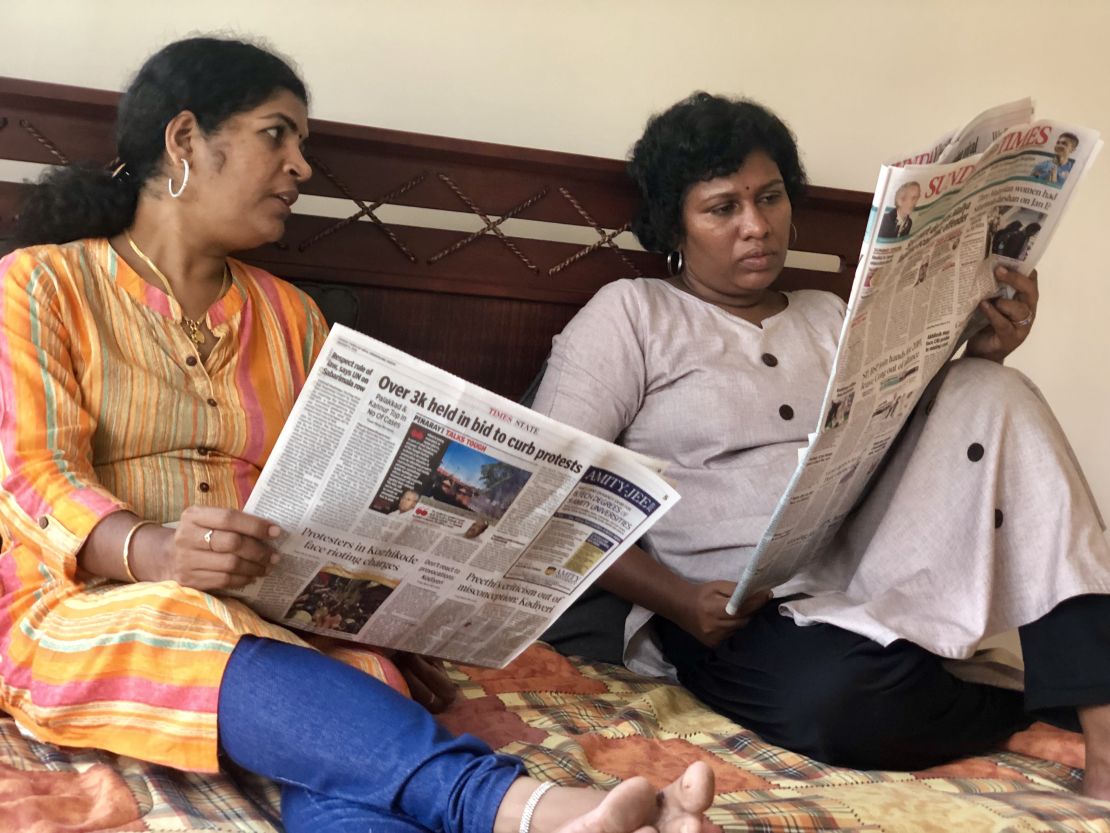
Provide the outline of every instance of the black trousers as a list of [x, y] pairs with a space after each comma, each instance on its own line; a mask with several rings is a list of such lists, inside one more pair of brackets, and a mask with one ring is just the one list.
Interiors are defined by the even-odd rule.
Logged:
[[831, 764], [864, 769], [919, 769], [988, 750], [1036, 717], [1073, 729], [1079, 728], [1075, 707], [1110, 703], [1110, 596], [1082, 596], [1065, 601], [1043, 618], [1019, 629], [1027, 671], [1025, 694], [959, 680], [946, 671], [940, 658], [904, 640], [886, 646], [830, 625], [799, 626], [778, 612], [778, 603], [767, 604], [746, 626], [712, 650], [669, 621], [657, 616], [654, 621], [664, 654], [677, 668], [680, 683], [712, 708], [760, 734], [766, 741]]
[[623, 663], [624, 623], [632, 607], [630, 603], [609, 592], [602, 589], [595, 584], [586, 590], [542, 636], [541, 640], [549, 644], [564, 655], [581, 657], [594, 661], [619, 665]]

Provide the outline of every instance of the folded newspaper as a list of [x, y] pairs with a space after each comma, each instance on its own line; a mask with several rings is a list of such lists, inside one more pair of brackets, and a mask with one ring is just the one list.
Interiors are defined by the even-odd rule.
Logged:
[[1056, 121], [1034, 121], [1032, 102], [1027, 99], [987, 110], [961, 130], [951, 132], [925, 150], [894, 159], [882, 166], [846, 315], [816, 431], [799, 454], [799, 464], [751, 560], [746, 563], [728, 609], [734, 612], [744, 596], [788, 581], [821, 554], [855, 504], [925, 388], [968, 336], [986, 323], [978, 303], [1002, 292], [992, 273], [999, 262], [1028, 275], [1039, 260], [1079, 179], [1103, 145], [1096, 131]]
[[302, 630], [479, 665], [503, 667], [535, 640], [627, 547], [647, 531], [679, 498], [659, 474], [663, 464], [556, 422], [348, 328], [334, 326], [244, 510], [278, 523], [286, 532], [277, 545], [282, 557], [274, 572], [235, 593], [268, 618]]

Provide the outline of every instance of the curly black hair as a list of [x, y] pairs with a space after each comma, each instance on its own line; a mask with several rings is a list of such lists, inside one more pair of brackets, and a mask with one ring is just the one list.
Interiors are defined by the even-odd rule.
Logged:
[[779, 118], [761, 105], [746, 99], [732, 99], [699, 91], [649, 119], [644, 132], [633, 148], [627, 171], [638, 188], [641, 201], [631, 229], [646, 250], [666, 253], [676, 249], [683, 237], [682, 204], [688, 191], [695, 183], [736, 172], [753, 151], [762, 150], [774, 160], [782, 174], [787, 194], [792, 204], [798, 204], [807, 189], [807, 179], [792, 132]]
[[308, 98], [304, 83], [283, 59], [260, 47], [236, 40], [196, 36], [167, 45], [146, 61], [119, 102], [116, 128], [117, 154], [125, 164], [121, 175], [92, 165], [75, 165], [47, 170], [22, 206], [15, 226], [18, 244], [60, 243], [84, 237], [112, 236], [132, 225], [140, 190], [147, 181], [162, 172], [164, 152], [164, 132], [168, 122], [185, 109], [192, 112], [204, 133], [212, 134], [230, 117], [258, 106], [278, 92], [287, 89], [307, 104]]

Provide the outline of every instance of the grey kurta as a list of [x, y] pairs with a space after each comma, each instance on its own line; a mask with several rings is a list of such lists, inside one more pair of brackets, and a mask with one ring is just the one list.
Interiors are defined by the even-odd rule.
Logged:
[[[1040, 395], [1021, 374], [979, 359], [953, 363], [927, 417], [921, 407], [866, 501], [813, 571], [791, 583], [814, 597], [786, 606], [798, 622], [825, 621], [885, 643], [905, 637], [944, 657], [969, 657], [983, 637], [1036, 619], [1065, 598], [1085, 592], [1110, 592], [1110, 555], [1094, 503], [1062, 433]], [[683, 499], [652, 529], [648, 545], [660, 562], [691, 581], [736, 580], [763, 531], [815, 425], [844, 313], [844, 304], [830, 292], [790, 292], [787, 309], [755, 326], [660, 280], [615, 281], [602, 289], [555, 340], [551, 359], [534, 407], [554, 418], [670, 463], [667, 474]], [[635, 670], [656, 675], [670, 671], [652, 640], [649, 611], [635, 606], [625, 625], [625, 662]], [[968, 448], [977, 442], [985, 451], [977, 462], [969, 459]]]

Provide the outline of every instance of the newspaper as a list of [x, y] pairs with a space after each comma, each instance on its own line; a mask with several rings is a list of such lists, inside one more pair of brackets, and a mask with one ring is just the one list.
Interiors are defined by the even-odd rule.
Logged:
[[1075, 186], [1102, 146], [1096, 131], [1054, 121], [1034, 121], [1032, 102], [1026, 99], [990, 109], [921, 151], [893, 159], [882, 165], [845, 320], [816, 430], [799, 454], [799, 463], [752, 558], [745, 566], [727, 609], [734, 613], [744, 596], [785, 583], [820, 555], [857, 501], [927, 385], [967, 338], [987, 323], [978, 304], [1003, 292], [992, 272], [999, 262], [1028, 275], [1044, 252]]
[[244, 510], [278, 523], [285, 533], [276, 546], [282, 557], [272, 573], [235, 593], [267, 618], [302, 630], [479, 665], [503, 667], [535, 640], [627, 547], [647, 531], [679, 498], [660, 476], [663, 464], [556, 422], [348, 328], [334, 326]]

